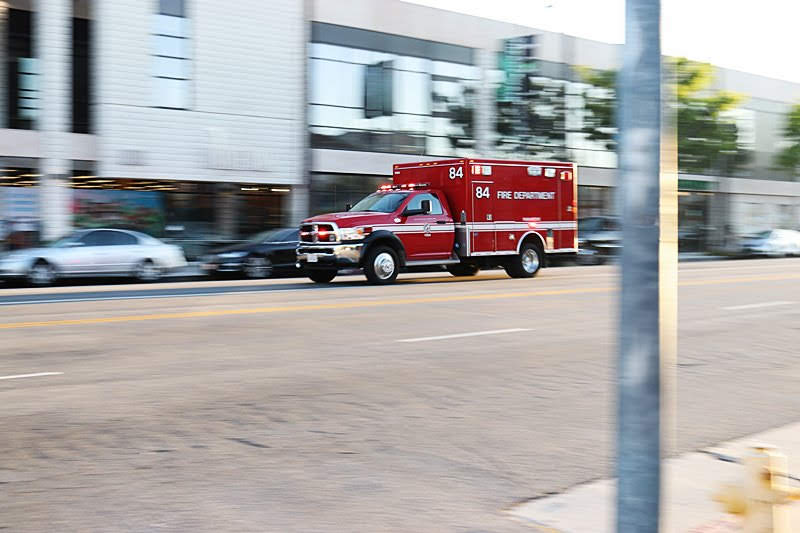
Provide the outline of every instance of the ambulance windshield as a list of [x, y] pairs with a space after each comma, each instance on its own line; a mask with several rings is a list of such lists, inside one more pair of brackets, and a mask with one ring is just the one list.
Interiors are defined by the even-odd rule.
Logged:
[[390, 213], [395, 211], [409, 194], [408, 192], [396, 192], [376, 192], [364, 198], [352, 207], [349, 211], [361, 211]]

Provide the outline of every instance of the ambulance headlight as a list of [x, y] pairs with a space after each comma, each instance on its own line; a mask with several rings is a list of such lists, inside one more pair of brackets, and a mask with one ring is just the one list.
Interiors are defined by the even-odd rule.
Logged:
[[371, 233], [371, 228], [340, 228], [339, 231], [341, 241], [346, 241], [361, 240], [365, 237]]

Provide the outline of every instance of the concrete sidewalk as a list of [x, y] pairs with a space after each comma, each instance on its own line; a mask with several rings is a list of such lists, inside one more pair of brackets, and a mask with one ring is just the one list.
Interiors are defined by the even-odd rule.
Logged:
[[[712, 500], [712, 494], [726, 483], [738, 483], [744, 478], [742, 465], [715, 459], [712, 453], [739, 458], [743, 456], [753, 444], [768, 444], [774, 446], [789, 458], [789, 472], [796, 476], [800, 469], [800, 423], [794, 423], [696, 452], [688, 453], [666, 461], [663, 470], [665, 490], [662, 508], [662, 532], [667, 533], [716, 533], [741, 531], [739, 519], [723, 512], [720, 504]], [[612, 533], [614, 529], [616, 479], [605, 479], [577, 486], [564, 493], [523, 503], [509, 511], [512, 516], [533, 526], [544, 533]], [[800, 501], [791, 505], [791, 520], [793, 531], [800, 531]]]

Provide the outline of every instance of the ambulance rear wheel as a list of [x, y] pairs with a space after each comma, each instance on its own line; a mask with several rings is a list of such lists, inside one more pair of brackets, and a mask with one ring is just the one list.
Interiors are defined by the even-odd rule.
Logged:
[[393, 283], [397, 278], [399, 267], [399, 263], [397, 253], [391, 248], [387, 246], [376, 246], [370, 249], [364, 262], [364, 272], [370, 284], [384, 285]]
[[472, 276], [476, 275], [480, 271], [479, 266], [475, 265], [459, 263], [458, 264], [447, 265], [448, 272], [455, 276]]
[[316, 269], [314, 270], [308, 270], [307, 273], [308, 277], [313, 281], [317, 283], [329, 283], [334, 279], [337, 274], [337, 270], [333, 269]]
[[505, 265], [505, 269], [508, 275], [513, 278], [530, 278], [536, 276], [542, 266], [543, 254], [541, 248], [531, 243], [525, 243], [522, 247], [519, 255], [512, 257], [509, 262]]

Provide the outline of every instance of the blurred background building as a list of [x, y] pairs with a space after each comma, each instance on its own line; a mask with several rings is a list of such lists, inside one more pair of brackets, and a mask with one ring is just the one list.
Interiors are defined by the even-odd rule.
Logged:
[[[621, 47], [392, 0], [240, 0], [232, 4], [206, 0], [14, 0], [2, 3], [0, 39], [6, 66], [0, 77], [6, 104], [0, 111], [0, 215], [6, 240], [52, 239], [74, 227], [109, 225], [139, 228], [156, 235], [202, 241], [234, 240], [269, 227], [295, 223], [305, 214], [341, 209], [391, 178], [392, 163], [438, 157], [471, 156], [576, 160], [580, 166], [580, 216], [612, 214], [616, 179], [614, 78], [621, 61]], [[797, 162], [781, 155], [794, 143], [786, 125], [800, 95], [799, 84], [678, 60], [679, 97], [680, 233], [682, 251], [722, 249], [732, 237], [771, 228], [800, 229], [800, 179]]]

